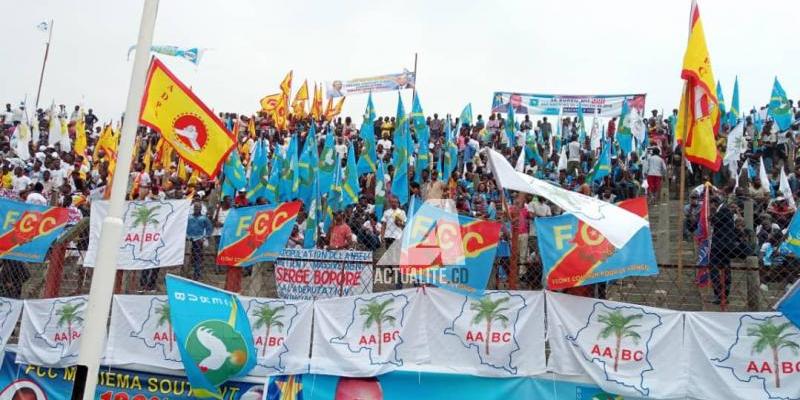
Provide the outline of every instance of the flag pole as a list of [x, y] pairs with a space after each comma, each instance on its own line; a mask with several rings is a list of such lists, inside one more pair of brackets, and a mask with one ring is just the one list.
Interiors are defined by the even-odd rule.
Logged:
[[414, 82], [412, 90], [412, 98], [415, 97], [416, 93], [417, 72], [417, 70], [418, 54], [415, 51], [414, 58]]
[[[679, 191], [679, 219], [678, 228], [681, 233], [678, 236], [678, 248], [677, 250], [678, 260], [677, 264], [678, 268], [678, 275], [677, 279], [678, 287], [682, 288], [683, 254], [683, 231], [684, 219], [685, 217], [682, 209], [685, 199], [685, 183], [686, 157], [685, 153], [686, 141], [686, 136], [688, 128], [688, 121], [684, 120], [683, 129], [681, 133], [681, 159], [680, 168]], [[685, 97], [683, 113], [685, 120], [688, 116], [689, 99], [687, 91], [687, 86], [684, 82], [684, 91], [683, 96], [688, 96]]]
[[46, 44], [45, 52], [41, 70], [40, 75], [38, 86], [36, 99], [35, 104], [35, 109], [38, 109], [38, 107], [43, 79], [47, 58], [48, 60], [49, 49], [52, 37], [53, 28], [54, 24], [54, 20], [51, 19], [50, 23], [48, 27], [48, 40]]
[[151, 45], [158, 8], [159, 0], [145, 0], [141, 19], [134, 63], [128, 94], [119, 147], [117, 165], [114, 174], [107, 216], [103, 220], [97, 257], [86, 310], [86, 320], [81, 341], [75, 383], [73, 387], [72, 399], [90, 400], [95, 398], [100, 359], [102, 358], [107, 328], [109, 310], [112, 298], [116, 271], [116, 261], [124, 227], [123, 221], [125, 193], [128, 181], [134, 143], [140, 115], [140, 102], [143, 95]]

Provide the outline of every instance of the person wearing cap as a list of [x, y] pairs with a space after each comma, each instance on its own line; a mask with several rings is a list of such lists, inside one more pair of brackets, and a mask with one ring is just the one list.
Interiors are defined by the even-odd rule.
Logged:
[[234, 206], [238, 208], [239, 207], [245, 207], [249, 205], [249, 202], [247, 198], [247, 191], [245, 188], [241, 188], [237, 193], [234, 199]]

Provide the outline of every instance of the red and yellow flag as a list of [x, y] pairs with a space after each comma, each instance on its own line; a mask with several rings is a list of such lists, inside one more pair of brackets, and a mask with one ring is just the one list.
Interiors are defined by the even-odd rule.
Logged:
[[345, 98], [344, 96], [339, 98], [339, 99], [335, 106], [332, 106], [332, 98], [329, 98], [325, 113], [325, 120], [330, 121], [335, 117], [341, 113]]
[[160, 132], [165, 141], [171, 145], [181, 158], [194, 167], [209, 176], [216, 176], [228, 155], [235, 147], [235, 137], [227, 131], [219, 118], [155, 57], [151, 64], [143, 99], [140, 123], [148, 126]]
[[314, 120], [320, 120], [322, 116], [323, 97], [322, 94], [322, 86], [317, 87], [317, 85], [315, 82], [314, 91], [314, 96], [312, 102], [311, 110], [311, 114]]
[[84, 116], [82, 110], [80, 115], [75, 124], [75, 141], [73, 150], [75, 154], [81, 156], [85, 157], [85, 153], [87, 146], [87, 140], [85, 122]]
[[287, 97], [290, 95], [292, 83], [293, 71], [290, 70], [287, 74], [283, 80], [280, 85], [281, 93], [285, 95]]
[[721, 158], [716, 146], [716, 134], [718, 127], [720, 114], [715, 89], [715, 80], [713, 74], [701, 19], [697, 3], [693, 0], [690, 15], [690, 29], [688, 43], [684, 57], [681, 78], [685, 80], [676, 127], [676, 131], [679, 142], [684, 146], [686, 159], [690, 162], [704, 166], [714, 171], [720, 170]]
[[282, 93], [278, 93], [266, 96], [260, 100], [260, 103], [263, 111], [267, 113], [273, 113], [277, 107], [281, 97]]
[[292, 103], [292, 114], [297, 117], [301, 118], [305, 117], [306, 113], [305, 109], [306, 103], [309, 98], [307, 81], [305, 81], [301, 87], [295, 95], [295, 97]]

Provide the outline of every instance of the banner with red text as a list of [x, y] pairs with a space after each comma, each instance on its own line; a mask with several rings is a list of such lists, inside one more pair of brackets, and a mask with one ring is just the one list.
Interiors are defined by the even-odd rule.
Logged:
[[753, 400], [782, 399], [800, 399], [800, 335], [800, 330], [779, 313], [731, 313], [697, 312], [686, 314], [685, 336], [689, 370], [688, 395], [694, 398], [737, 398]]
[[687, 368], [683, 340], [683, 312], [574, 296], [547, 291], [547, 335], [551, 351], [549, 358], [548, 369], [555, 373], [567, 375], [585, 375], [607, 392], [626, 396], [657, 398], [684, 398], [686, 394]]
[[364, 251], [350, 251], [342, 250], [332, 251], [317, 249], [284, 249], [275, 264], [275, 276], [278, 295], [282, 299], [305, 300], [311, 300], [345, 296], [360, 295], [372, 292], [373, 282], [372, 252]]
[[[185, 238], [190, 204], [189, 200], [156, 200], [154, 201], [129, 201], [125, 204], [123, 237], [117, 260], [117, 268], [127, 270], [137, 270], [182, 265], [184, 261]], [[102, 222], [108, 213], [108, 201], [93, 201], [91, 205], [89, 245], [86, 253], [84, 266], [91, 267], [95, 266], [101, 231]]]
[[18, 350], [16, 362], [56, 367], [63, 367], [76, 364], [78, 358], [78, 354], [85, 316], [84, 315], [88, 296], [76, 296], [59, 298], [24, 301], [21, 326], [18, 342]]
[[426, 320], [423, 316], [423, 294], [420, 288], [366, 295], [319, 300], [314, 303], [313, 349], [310, 372], [323, 374], [366, 377], [378, 375], [404, 367], [410, 367], [418, 363], [429, 362], [429, 350], [425, 335]]

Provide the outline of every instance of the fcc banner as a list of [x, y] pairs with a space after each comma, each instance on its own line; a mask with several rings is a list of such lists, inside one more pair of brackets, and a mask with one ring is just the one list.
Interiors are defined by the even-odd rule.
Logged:
[[[117, 260], [118, 269], [137, 270], [182, 265], [184, 261], [185, 238], [190, 204], [189, 200], [165, 200], [163, 201], [129, 201], [125, 204], [123, 237]], [[95, 201], [91, 204], [90, 227], [90, 238], [84, 265], [88, 267], [95, 267], [102, 223], [108, 212], [108, 201]]]
[[311, 300], [345, 296], [359, 295], [372, 292], [373, 283], [372, 268], [373, 257], [371, 252], [363, 251], [332, 251], [316, 249], [284, 249], [275, 265], [275, 274], [278, 296], [283, 299], [304, 300]]
[[[124, 399], [137, 400], [186, 400], [198, 398], [190, 394], [191, 386], [184, 376], [167, 375], [114, 368], [101, 367], [98, 378], [98, 385], [94, 398], [98, 400], [120, 400]], [[28, 364], [14, 364], [14, 353], [6, 352], [4, 357], [5, 361], [0, 369], [0, 400], [32, 399], [37, 400], [69, 400], [76, 375], [76, 367], [62, 368], [52, 368]], [[263, 384], [240, 382], [228, 382], [220, 388], [220, 400], [260, 400], [264, 391]]]
[[778, 399], [800, 399], [800, 362], [798, 356], [800, 345], [800, 330], [779, 313], [730, 313], [696, 312], [686, 314], [686, 352], [689, 363], [688, 395], [693, 398], [737, 398], [757, 400]]
[[413, 89], [415, 86], [415, 73], [404, 69], [404, 71], [400, 73], [348, 80], [334, 80], [325, 82], [327, 98], [347, 96], [358, 94], [366, 94], [372, 92], [391, 91], [405, 89]]
[[302, 202], [296, 201], [273, 205], [265, 205], [231, 209], [224, 223], [221, 236], [217, 261], [219, 265], [247, 267], [260, 262], [274, 261], [284, 248], [294, 226], [294, 222], [301, 207]]
[[547, 368], [557, 374], [587, 376], [596, 384], [608, 392], [630, 397], [667, 398], [684, 398], [686, 394], [687, 369], [683, 341], [683, 316], [682, 312], [547, 292], [547, 334], [551, 351]]
[[512, 377], [536, 375], [546, 373], [545, 340], [544, 296], [542, 292], [526, 291], [486, 291], [478, 298], [454, 293], [444, 289], [426, 288], [425, 305], [427, 342], [431, 350], [431, 366], [445, 371], [479, 376], [498, 377]]
[[47, 366], [62, 367], [73, 365], [77, 362], [81, 335], [83, 330], [85, 308], [88, 298], [84, 296], [24, 301], [23, 313], [18, 344], [17, 363], [27, 363]]
[[429, 351], [425, 335], [425, 321], [421, 302], [424, 301], [421, 288], [403, 290], [370, 295], [345, 297], [321, 300], [314, 302], [313, 348], [310, 372], [323, 374], [368, 377], [375, 376], [407, 366], [429, 361]]
[[[570, 213], [547, 218], [535, 218], [537, 236], [545, 277], [546, 287], [551, 290], [556, 290], [622, 278], [628, 276], [645, 276], [659, 274], [654, 252], [649, 226], [642, 227], [622, 248], [617, 249], [599, 232]], [[617, 206], [646, 219], [648, 215], [646, 197], [641, 197], [621, 202]]]
[[596, 115], [607, 118], [621, 116], [623, 102], [627, 101], [629, 106], [637, 109], [641, 114], [644, 110], [645, 94], [603, 95], [569, 95], [535, 94], [512, 92], [495, 92], [493, 97], [492, 112], [507, 112], [509, 105], [514, 106], [514, 112], [518, 114], [578, 116], [578, 108], [582, 108], [583, 115]]
[[43, 262], [46, 254], [52, 243], [62, 232], [68, 221], [68, 212], [66, 208], [42, 206], [4, 199], [0, 198], [0, 249], [0, 258], [26, 262]]

